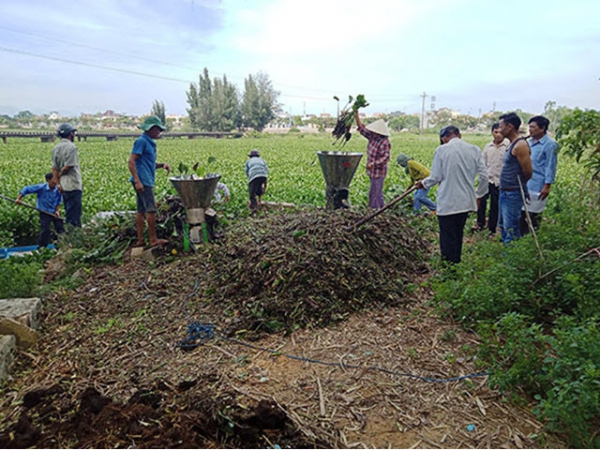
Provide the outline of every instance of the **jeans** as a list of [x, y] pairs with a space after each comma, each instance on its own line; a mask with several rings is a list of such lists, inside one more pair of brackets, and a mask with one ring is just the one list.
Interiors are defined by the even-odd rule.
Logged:
[[385, 177], [379, 178], [370, 178], [369, 204], [370, 208], [379, 209], [384, 206], [383, 187]]
[[489, 187], [488, 194], [481, 198], [479, 207], [477, 213], [477, 225], [479, 229], [483, 229], [486, 223], [485, 222], [487, 206], [487, 199], [490, 198], [490, 208], [488, 222], [488, 228], [491, 234], [495, 234], [498, 223], [499, 211], [499, 187], [489, 182]]
[[464, 228], [467, 218], [468, 212], [442, 216], [437, 216], [438, 218], [440, 237], [440, 246], [442, 258], [445, 261], [453, 263], [460, 263], [461, 259]]
[[74, 190], [72, 191], [63, 191], [63, 197], [65, 209], [65, 219], [66, 223], [76, 227], [81, 227], [82, 205], [82, 190]]
[[430, 211], [436, 211], [436, 204], [431, 200], [427, 196], [430, 190], [431, 189], [417, 189], [414, 194], [414, 202], [413, 207], [415, 212], [420, 212], [423, 205], [427, 207]]
[[502, 240], [503, 243], [508, 243], [521, 237], [520, 222], [521, 210], [523, 206], [523, 200], [520, 190], [510, 191], [506, 191], [501, 189], [499, 198], [500, 200], [500, 217], [499, 222]]

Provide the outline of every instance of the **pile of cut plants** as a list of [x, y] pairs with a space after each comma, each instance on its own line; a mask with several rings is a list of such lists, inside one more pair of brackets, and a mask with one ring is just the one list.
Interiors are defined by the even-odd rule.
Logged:
[[226, 324], [223, 331], [229, 334], [240, 330], [273, 332], [284, 329], [288, 331], [309, 326], [321, 326], [346, 318], [350, 313], [365, 309], [379, 309], [402, 304], [407, 290], [415, 276], [427, 270], [425, 261], [428, 256], [428, 245], [414, 231], [407, 220], [398, 215], [380, 215], [370, 223], [353, 231], [346, 230], [363, 216], [353, 211], [302, 210], [298, 212], [273, 214], [247, 220], [228, 232], [220, 245], [201, 248], [197, 257], [183, 260], [177, 265], [176, 274], [183, 272], [188, 274], [187, 284], [192, 278], [200, 281], [202, 301], [217, 307], [222, 313]]

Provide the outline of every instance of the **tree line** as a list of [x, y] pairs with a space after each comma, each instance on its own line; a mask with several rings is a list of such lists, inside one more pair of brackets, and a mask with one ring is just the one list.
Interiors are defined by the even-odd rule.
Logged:
[[249, 75], [244, 81], [244, 91], [240, 94], [235, 86], [229, 81], [224, 74], [222, 78], [216, 77], [211, 80], [208, 69], [204, 68], [203, 72], [199, 77], [198, 83], [191, 83], [187, 93], [188, 113], [191, 127], [195, 130], [204, 131], [231, 131], [237, 129], [251, 128], [260, 132], [276, 117], [275, 111], [278, 107], [277, 100], [279, 93], [273, 87], [272, 83], [267, 74], [260, 72], [255, 75]]
[[[237, 87], [228, 80], [226, 75], [210, 79], [208, 68], [204, 68], [197, 83], [192, 83], [186, 92], [188, 117], [183, 118], [177, 125], [179, 129], [199, 131], [227, 131], [253, 129], [260, 132], [270, 123], [296, 127], [311, 123], [323, 131], [334, 126], [336, 121], [336, 117], [278, 117], [276, 113], [281, 110], [277, 101], [279, 94], [274, 88], [267, 74], [260, 72], [254, 75], [249, 75], [244, 81], [244, 89], [241, 94]], [[0, 115], [0, 128], [18, 129], [23, 128], [54, 128], [59, 122], [70, 121], [82, 129], [115, 128], [135, 129], [137, 119], [131, 116], [122, 115], [118, 117], [106, 119], [81, 117], [77, 118], [62, 118], [50, 120], [47, 114], [41, 118], [27, 110], [20, 112], [12, 117], [8, 115]], [[453, 124], [463, 131], [486, 132], [503, 112], [490, 112], [476, 117], [466, 114], [457, 115], [446, 108], [426, 112], [425, 129], [429, 132], [434, 132], [447, 125]], [[410, 114], [400, 111], [395, 111], [380, 117], [365, 119], [365, 123], [381, 118], [387, 121], [391, 131], [401, 131], [420, 132], [421, 118], [419, 114]], [[550, 120], [549, 132], [553, 134], [558, 131], [562, 120], [575, 111], [565, 106], [559, 106], [553, 101], [547, 101], [541, 114]], [[166, 118], [166, 109], [163, 101], [155, 100], [152, 105], [150, 113], [158, 116], [170, 131], [174, 126], [174, 122]], [[525, 123], [536, 114], [517, 109], [517, 113]]]

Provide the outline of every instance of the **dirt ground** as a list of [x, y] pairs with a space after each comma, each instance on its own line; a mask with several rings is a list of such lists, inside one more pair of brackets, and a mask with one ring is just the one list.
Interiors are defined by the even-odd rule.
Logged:
[[[187, 321], [183, 314], [181, 301], [189, 292], [172, 293], [158, 278], [152, 278], [149, 263], [139, 261], [115, 267], [97, 269], [85, 276], [85, 281], [73, 290], [64, 290], [46, 299], [41, 342], [36, 350], [19, 354], [13, 382], [5, 388], [1, 409], [3, 424], [0, 447], [106, 447], [303, 448], [319, 447], [344, 448], [535, 448], [548, 445], [561, 447], [542, 432], [542, 425], [529, 412], [504, 402], [498, 393], [490, 389], [485, 376], [454, 382], [429, 382], [401, 374], [446, 378], [480, 372], [473, 358], [476, 337], [436, 318], [425, 304], [431, 293], [426, 287], [417, 287], [408, 306], [354, 314], [345, 321], [325, 328], [299, 330], [289, 335], [276, 334], [251, 342], [219, 334], [194, 349], [185, 352], [175, 345], [186, 337]], [[118, 302], [106, 303], [115, 291], [130, 292], [131, 298]], [[203, 315], [194, 320], [213, 320], [219, 315], [207, 305]], [[321, 361], [330, 365], [290, 358], [286, 355]], [[368, 367], [385, 368], [394, 375]]]

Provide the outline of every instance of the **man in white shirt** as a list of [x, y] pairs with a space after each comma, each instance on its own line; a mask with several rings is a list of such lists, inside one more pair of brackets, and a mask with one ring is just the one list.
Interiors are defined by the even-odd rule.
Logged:
[[[450, 125], [440, 130], [440, 137], [441, 145], [435, 150], [430, 176], [418, 183], [416, 188], [427, 189], [439, 183], [437, 198], [437, 214], [440, 231], [440, 246], [442, 259], [451, 263], [459, 263], [461, 259], [463, 237], [465, 225], [469, 211], [476, 211], [478, 202], [488, 191], [488, 176], [481, 150], [476, 146], [462, 141], [460, 132], [457, 127]], [[473, 184], [478, 175], [479, 183], [476, 192]]]
[[488, 193], [480, 201], [477, 213], [477, 223], [474, 229], [481, 232], [486, 226], [486, 219], [487, 199], [490, 198], [490, 207], [489, 216], [487, 222], [487, 227], [491, 235], [495, 235], [497, 227], [499, 215], [499, 181], [504, 155], [510, 143], [500, 132], [500, 124], [497, 122], [492, 125], [493, 141], [485, 145], [483, 152], [483, 157], [488, 173]]

